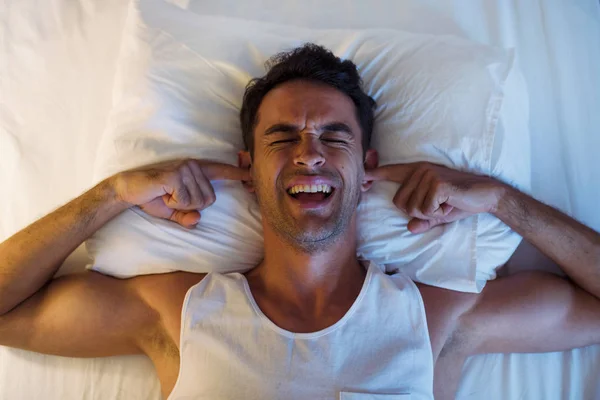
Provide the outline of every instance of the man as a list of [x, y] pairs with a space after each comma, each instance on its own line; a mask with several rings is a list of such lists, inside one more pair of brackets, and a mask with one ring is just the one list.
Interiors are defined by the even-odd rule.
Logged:
[[[198, 160], [176, 161], [117, 174], [51, 214], [29, 226], [0, 245], [0, 344], [39, 352], [78, 357], [90, 357], [144, 353], [153, 360], [165, 397], [221, 399], [245, 398], [320, 399], [347, 398], [360, 399], [362, 395], [388, 395], [389, 400], [410, 393], [412, 398], [453, 398], [464, 359], [472, 354], [495, 352], [548, 352], [600, 343], [600, 235], [559, 212], [491, 178], [464, 173], [425, 163], [377, 167], [376, 152], [367, 149], [373, 122], [373, 101], [362, 92], [356, 66], [313, 44], [274, 57], [268, 74], [248, 85], [241, 114], [242, 129], [248, 150], [240, 153], [240, 168]], [[523, 273], [489, 282], [481, 294], [460, 293], [413, 283], [400, 273], [389, 276], [356, 258], [356, 209], [361, 194], [377, 179], [403, 183], [393, 201], [413, 218], [408, 227], [414, 233], [476, 213], [491, 212], [560, 265], [571, 280], [539, 272]], [[128, 207], [139, 206], [149, 213], [191, 227], [200, 222], [200, 211], [216, 200], [210, 181], [220, 179], [239, 180], [256, 195], [262, 214], [265, 243], [265, 260], [246, 274], [196, 274], [180, 272], [119, 280], [92, 272], [51, 280], [66, 256], [98, 229]]]

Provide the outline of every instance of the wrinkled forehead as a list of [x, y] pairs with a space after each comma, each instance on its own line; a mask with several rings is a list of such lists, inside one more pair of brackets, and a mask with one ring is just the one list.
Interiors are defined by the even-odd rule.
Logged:
[[267, 127], [279, 123], [286, 123], [311, 128], [311, 125], [319, 126], [333, 121], [345, 123], [355, 132], [359, 135], [360, 129], [356, 113], [356, 108], [352, 100], [344, 93], [328, 85], [304, 80], [294, 80], [280, 85], [269, 91], [262, 101], [258, 110], [255, 134], [262, 135]]

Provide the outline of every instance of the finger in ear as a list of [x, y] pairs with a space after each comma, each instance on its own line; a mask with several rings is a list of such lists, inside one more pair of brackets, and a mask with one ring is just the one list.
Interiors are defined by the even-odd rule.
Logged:
[[364, 167], [365, 172], [362, 183], [361, 190], [363, 192], [365, 192], [371, 188], [372, 184], [376, 177], [379, 160], [377, 151], [373, 149], [368, 149], [365, 154]]
[[252, 175], [252, 159], [250, 153], [247, 151], [240, 151], [238, 154], [238, 165], [240, 168], [249, 170], [249, 181], [242, 181], [243, 186], [247, 191], [251, 193], [255, 192]]
[[379, 159], [377, 150], [373, 149], [368, 149], [365, 154], [364, 166], [365, 170], [371, 170], [377, 168], [379, 165]]

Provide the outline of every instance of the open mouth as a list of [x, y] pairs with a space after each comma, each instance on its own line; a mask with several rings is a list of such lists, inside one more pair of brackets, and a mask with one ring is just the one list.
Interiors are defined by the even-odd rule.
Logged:
[[299, 201], [299, 202], [308, 204], [311, 203], [319, 203], [324, 201], [330, 197], [336, 189], [329, 185], [323, 184], [318, 185], [297, 185], [293, 186], [287, 190], [287, 193], [293, 198]]

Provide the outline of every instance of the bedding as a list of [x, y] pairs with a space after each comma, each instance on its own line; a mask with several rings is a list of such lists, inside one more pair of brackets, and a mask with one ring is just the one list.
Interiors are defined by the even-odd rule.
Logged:
[[[97, 180], [123, 170], [172, 159], [190, 157], [234, 163], [243, 146], [238, 119], [245, 86], [251, 77], [265, 74], [263, 64], [271, 55], [306, 42], [317, 42], [357, 64], [367, 90], [378, 104], [372, 141], [382, 164], [427, 161], [499, 177], [527, 190], [529, 181], [528, 105], [526, 92], [512, 52], [484, 46], [451, 36], [436, 36], [388, 30], [313, 30], [213, 16], [200, 16], [159, 1], [139, 2], [139, 21], [125, 34], [118, 79], [127, 82], [110, 120], [96, 159]], [[202, 223], [191, 231], [171, 222], [149, 216], [137, 209], [128, 210], [99, 231], [88, 242], [95, 270], [120, 277], [177, 270], [197, 272], [220, 271], [246, 271], [262, 260], [262, 228], [256, 203], [238, 182], [217, 182], [216, 186], [217, 202], [203, 213]], [[418, 281], [457, 290], [479, 292], [488, 279], [495, 277], [495, 269], [506, 262], [520, 242], [520, 237], [491, 216], [478, 216], [436, 228], [422, 235], [412, 235], [406, 228], [409, 219], [391, 203], [399, 184], [376, 182], [372, 190], [365, 194], [358, 212], [360, 256], [391, 269], [401, 268]]]
[[[516, 60], [524, 76], [530, 98], [532, 194], [600, 230], [600, 215], [597, 211], [600, 188], [596, 159], [600, 141], [600, 74], [600, 4], [595, 0], [580, 0], [576, 2], [486, 0], [476, 3], [463, 0], [376, 0], [365, 6], [362, 0], [330, 0], [324, 13], [322, 3], [272, 0], [221, 1], [215, 2], [177, 0], [178, 5], [201, 15], [220, 15], [314, 28], [398, 28], [415, 33], [458, 34], [485, 44], [516, 49]], [[0, 203], [0, 238], [5, 238], [92, 185], [96, 148], [110, 112], [121, 33], [127, 13], [127, 2], [119, 0], [46, 0], [7, 0], [0, 4], [0, 177], [3, 197]], [[150, 362], [144, 356], [80, 359], [49, 356], [0, 347], [0, 399], [49, 400], [160, 399], [158, 385]], [[553, 354], [498, 354], [472, 357], [465, 366], [457, 399], [518, 399], [551, 400], [600, 398], [600, 345]], [[557, 268], [524, 242], [508, 265], [509, 271], [534, 268], [553, 269]], [[87, 260], [85, 251], [79, 251], [67, 261], [66, 270], [80, 270]]]
[[[62, 0], [34, 1], [0, 1], [0, 194], [0, 241], [4, 239], [93, 185], [92, 175], [96, 151], [112, 105], [112, 93], [122, 34], [128, 11], [128, 3], [120, 0], [85, 1]], [[44, 355], [0, 346], [0, 399], [5, 400], [159, 399], [159, 385], [155, 378], [152, 363], [142, 356], [95, 359], [77, 359]], [[89, 257], [82, 246], [65, 263], [60, 273], [81, 271]]]

